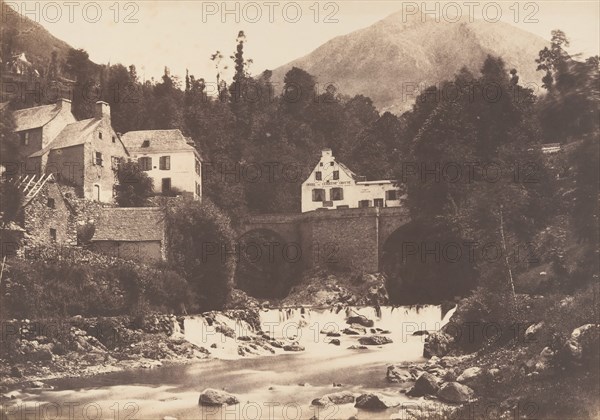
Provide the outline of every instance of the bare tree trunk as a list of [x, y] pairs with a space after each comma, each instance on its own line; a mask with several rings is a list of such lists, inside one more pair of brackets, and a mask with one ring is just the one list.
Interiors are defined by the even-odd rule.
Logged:
[[516, 310], [517, 305], [516, 296], [513, 278], [512, 271], [509, 262], [508, 254], [507, 249], [505, 237], [503, 223], [503, 217], [502, 206], [500, 212], [500, 230], [502, 242], [503, 251], [506, 265], [508, 271], [509, 277], [515, 308]]
[[5, 266], [6, 260], [6, 256], [4, 256], [0, 270], [0, 286], [1, 284], [3, 273]]

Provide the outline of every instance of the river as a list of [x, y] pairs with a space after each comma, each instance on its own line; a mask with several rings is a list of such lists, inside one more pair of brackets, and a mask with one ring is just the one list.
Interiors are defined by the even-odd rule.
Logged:
[[[82, 378], [70, 378], [47, 381], [55, 389], [38, 393], [20, 393], [16, 404], [11, 409], [6, 419], [161, 419], [165, 417], [205, 419], [309, 419], [314, 416], [323, 419], [346, 419], [352, 416], [362, 419], [389, 418], [400, 411], [398, 407], [376, 412], [358, 410], [351, 404], [318, 408], [311, 405], [311, 401], [328, 393], [345, 390], [357, 393], [376, 391], [397, 400], [408, 401], [397, 385], [388, 383], [385, 378], [387, 364], [422, 360], [423, 337], [411, 335], [416, 330], [436, 330], [446, 323], [453, 311], [443, 315], [440, 306], [382, 307], [379, 313], [373, 308], [352, 308], [349, 313], [362, 315], [375, 321], [375, 327], [386, 330], [393, 343], [361, 350], [347, 349], [357, 343], [358, 336], [340, 335], [340, 346], [329, 343], [331, 339], [320, 331], [339, 331], [346, 327], [346, 311], [295, 309], [261, 311], [262, 329], [279, 338], [293, 338], [307, 350], [300, 352], [285, 352], [281, 349], [276, 355], [252, 357], [237, 356], [235, 340], [210, 330], [202, 316], [186, 317], [183, 334], [189, 341], [205, 346], [217, 357], [188, 364], [117, 372]], [[241, 404], [220, 408], [198, 406], [198, 395], [205, 388], [225, 389], [239, 398]], [[239, 336], [247, 333], [239, 330], [249, 328], [240, 322], [231, 325]]]

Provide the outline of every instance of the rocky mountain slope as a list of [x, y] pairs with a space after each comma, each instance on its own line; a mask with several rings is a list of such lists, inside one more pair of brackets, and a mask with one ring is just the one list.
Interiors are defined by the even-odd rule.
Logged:
[[396, 13], [366, 28], [332, 39], [308, 55], [278, 68], [273, 71], [272, 80], [281, 84], [285, 75], [293, 66], [302, 68], [315, 76], [321, 85], [332, 83], [344, 94], [362, 94], [371, 97], [380, 111], [402, 112], [410, 108], [414, 97], [415, 84], [424, 87], [448, 80], [464, 66], [477, 73], [488, 54], [497, 55], [505, 60], [508, 68], [517, 68], [522, 82], [540, 82], [542, 74], [537, 72], [535, 60], [539, 52], [548, 42], [538, 36], [501, 22], [493, 23], [477, 20], [470, 23], [466, 17], [458, 23], [442, 22], [438, 23], [431, 17], [426, 17], [419, 14], [407, 17]]
[[[54, 36], [41, 25], [28, 17], [19, 14], [13, 9], [15, 2], [11, 2], [10, 6], [5, 2], [0, 0], [0, 9], [2, 12], [2, 19], [0, 23], [1, 34], [2, 53], [6, 52], [5, 47], [5, 43], [12, 42], [12, 50], [19, 53], [25, 52], [28, 60], [33, 64], [36, 69], [45, 69], [49, 63], [53, 51], [57, 52], [59, 62], [63, 61], [66, 57], [72, 46]], [[10, 57], [2, 57], [2, 60], [8, 60]], [[19, 8], [22, 3], [18, 3]]]

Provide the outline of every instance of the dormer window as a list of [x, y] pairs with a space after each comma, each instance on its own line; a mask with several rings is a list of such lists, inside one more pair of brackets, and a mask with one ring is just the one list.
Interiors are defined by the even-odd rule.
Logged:
[[142, 144], [142, 148], [143, 147], [145, 148], [150, 147], [150, 141], [148, 140], [144, 140]]

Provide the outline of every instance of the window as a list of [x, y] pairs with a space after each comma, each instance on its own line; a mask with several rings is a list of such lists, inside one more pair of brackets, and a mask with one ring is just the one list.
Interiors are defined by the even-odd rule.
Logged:
[[114, 136], [112, 136], [112, 143], [116, 143], [116, 137]]
[[29, 143], [29, 132], [21, 132], [20, 135], [21, 142], [22, 146], [27, 146]]
[[339, 171], [333, 171], [333, 180], [339, 180]]
[[170, 156], [161, 156], [159, 159], [159, 169], [162, 170], [170, 170]]
[[146, 147], [145, 148], [150, 146], [150, 141], [148, 140], [144, 140], [142, 144], [142, 147]]
[[334, 166], [334, 162], [332, 160], [330, 163], [330, 166]]
[[323, 165], [323, 161], [322, 163], [321, 161], [319, 165], [322, 167]]
[[340, 209], [349, 209], [349, 205], [339, 205], [335, 208]]
[[330, 197], [332, 201], [339, 201], [343, 200], [343, 188], [332, 188], [330, 192]]
[[171, 191], [171, 178], [163, 178], [162, 181], [162, 191], [163, 193], [167, 193]]
[[319, 181], [322, 180], [322, 173], [321, 171], [317, 171], [316, 173], [315, 171], [315, 180]]
[[386, 200], [397, 200], [397, 190], [389, 190], [387, 191], [386, 192]]
[[366, 208], [370, 206], [370, 200], [360, 200], [358, 204], [360, 208]]
[[374, 206], [377, 207], [384, 207], [384, 200], [382, 199], [374, 199]]
[[104, 133], [100, 132], [98, 134], [99, 139], [102, 139], [103, 138], [103, 134]]
[[201, 188], [200, 184], [196, 182], [195, 185], [196, 194], [197, 196], [201, 196]]
[[312, 192], [312, 201], [315, 202], [321, 202], [325, 201], [325, 190], [323, 189], [313, 189]]
[[201, 165], [199, 161], [197, 160], [195, 160], [195, 170], [197, 175], [201, 175]]
[[95, 165], [102, 166], [103, 161], [102, 158], [102, 153], [100, 152], [96, 152], [95, 155]]
[[50, 235], [50, 239], [54, 242], [55, 242], [57, 238], [56, 229], [52, 228], [51, 227], [49, 231]]
[[142, 157], [138, 159], [138, 166], [139, 164], [141, 170], [146, 171], [150, 171], [152, 168], [152, 158], [150, 157]]
[[52, 198], [48, 198], [47, 201], [47, 207], [54, 209], [55, 207], [55, 200]]
[[113, 157], [115, 156], [111, 157], [111, 167], [113, 170], [117, 170], [120, 164], [120, 158], [118, 157]]

